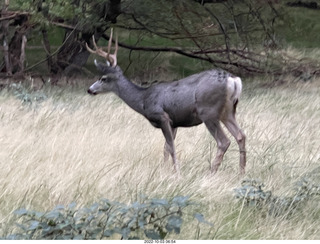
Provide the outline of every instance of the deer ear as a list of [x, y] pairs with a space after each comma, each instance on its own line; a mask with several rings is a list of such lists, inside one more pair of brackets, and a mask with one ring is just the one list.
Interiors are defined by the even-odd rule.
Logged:
[[[97, 68], [99, 68], [100, 64], [101, 65], [103, 64], [99, 63], [98, 62], [95, 58], [94, 63]], [[111, 66], [111, 65], [109, 61], [107, 59], [105, 64], [102, 65], [105, 66], [105, 65], [109, 67]]]
[[95, 58], [94, 63], [95, 65], [98, 70], [99, 71], [103, 73], [106, 73], [106, 69], [109, 67], [110, 67], [110, 65], [98, 62]]

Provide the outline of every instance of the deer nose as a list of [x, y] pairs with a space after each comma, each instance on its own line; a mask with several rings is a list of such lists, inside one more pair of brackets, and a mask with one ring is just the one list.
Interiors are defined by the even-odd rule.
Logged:
[[88, 89], [87, 92], [91, 95], [95, 95], [98, 94], [90, 89]]

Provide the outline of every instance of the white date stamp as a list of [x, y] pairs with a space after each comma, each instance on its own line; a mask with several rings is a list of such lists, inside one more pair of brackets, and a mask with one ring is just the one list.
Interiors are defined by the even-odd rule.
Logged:
[[144, 240], [144, 243], [147, 244], [175, 244], [177, 243], [176, 240]]

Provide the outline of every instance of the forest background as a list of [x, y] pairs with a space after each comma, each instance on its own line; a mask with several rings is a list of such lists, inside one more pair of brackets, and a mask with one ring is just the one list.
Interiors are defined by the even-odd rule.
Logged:
[[[70, 0], [37, 1], [3, 0], [0, 21], [1, 34], [0, 77], [16, 77], [25, 73], [35, 76], [50, 76], [53, 83], [57, 83], [61, 76], [80, 77], [91, 75], [96, 71], [87, 68], [93, 63], [88, 61], [89, 55], [85, 47], [85, 43], [92, 45], [92, 34], [101, 46], [106, 46], [108, 38], [108, 28], [113, 27], [119, 35], [120, 45], [120, 65], [130, 77], [142, 78], [151, 74], [156, 78], [158, 74], [165, 73], [175, 77], [185, 76], [210, 67], [218, 67], [240, 75], [253, 75], [268, 74], [276, 76], [290, 74], [296, 77], [318, 75], [319, 69], [316, 58], [312, 56], [312, 48], [318, 47], [320, 37], [316, 34], [319, 30], [319, 6], [317, 1], [274, 1], [270, 0], [250, 1], [230, 1], [223, 0], [201, 1], [138, 1], [102, 0], [92, 1]], [[303, 51], [303, 57], [297, 57], [287, 49]]]
[[[7, 239], [262, 239], [320, 239], [320, 167], [320, 77], [320, 1], [272, 0], [94, 0], [0, 0], [0, 25], [0, 238]], [[118, 64], [128, 78], [139, 85], [147, 86], [158, 81], [169, 82], [207, 69], [220, 68], [240, 76], [243, 82], [243, 90], [237, 111], [237, 120], [247, 136], [247, 174], [239, 178], [239, 154], [237, 145], [231, 136], [232, 143], [217, 174], [213, 176], [209, 174], [209, 166], [216, 148], [215, 141], [203, 125], [178, 130], [176, 141], [177, 155], [181, 165], [181, 179], [176, 178], [171, 164], [163, 162], [164, 135], [113, 95], [89, 96], [86, 91], [99, 75], [93, 63], [95, 57], [87, 52], [85, 43], [92, 47], [92, 34], [101, 46], [107, 46], [111, 27], [119, 38]]]

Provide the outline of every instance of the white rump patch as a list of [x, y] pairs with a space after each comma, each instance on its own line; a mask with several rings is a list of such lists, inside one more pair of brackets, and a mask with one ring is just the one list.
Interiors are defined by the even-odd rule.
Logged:
[[242, 91], [242, 82], [240, 78], [238, 77], [230, 77], [229, 75], [228, 79], [227, 86], [228, 99], [229, 98], [234, 101], [239, 99]]

